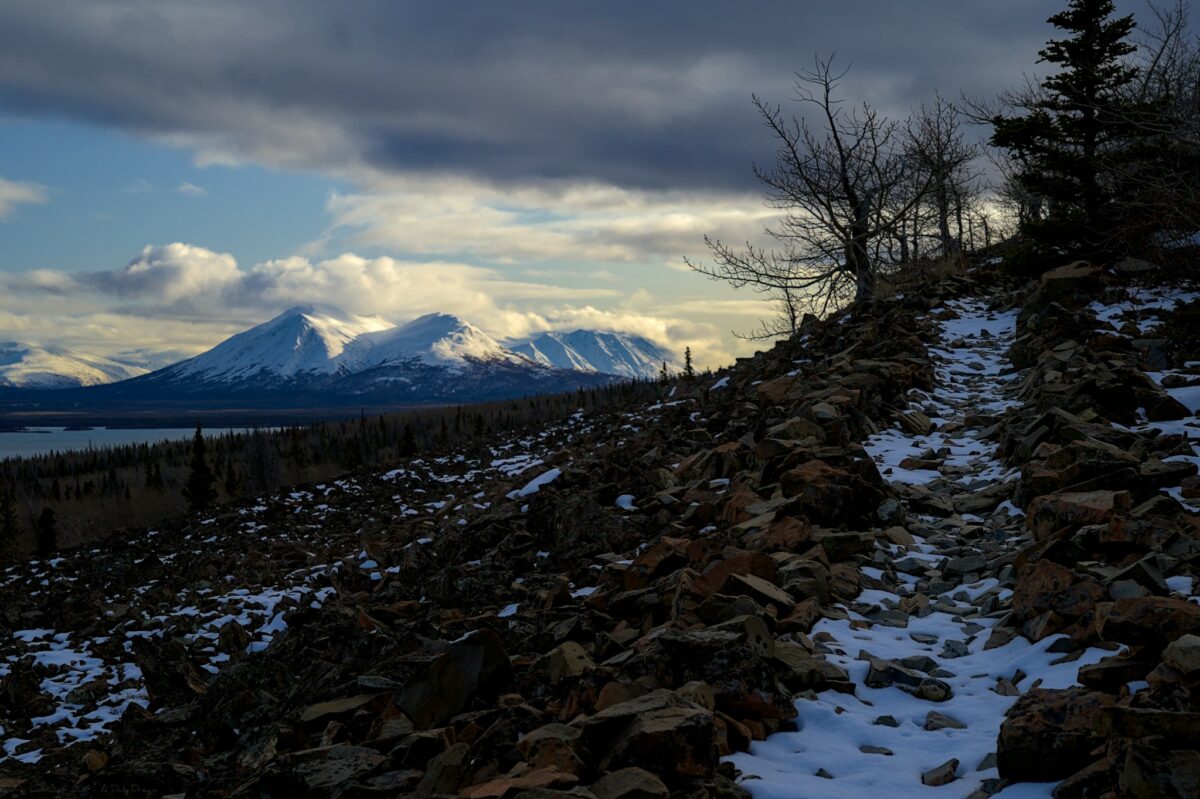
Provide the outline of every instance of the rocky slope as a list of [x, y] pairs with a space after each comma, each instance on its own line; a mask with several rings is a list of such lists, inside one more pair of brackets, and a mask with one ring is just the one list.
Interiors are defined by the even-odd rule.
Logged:
[[[659, 402], [618, 412], [580, 412], [564, 425], [493, 443], [487, 451], [451, 453], [276, 496], [94, 550], [8, 569], [0, 593], [7, 638], [0, 692], [5, 741], [0, 780], [14, 795], [347, 796], [455, 795], [465, 797], [835, 796], [1195, 796], [1197, 650], [1195, 460], [1186, 438], [1190, 373], [1143, 372], [1148, 346], [1134, 318], [1166, 303], [1117, 287], [1115, 276], [1080, 267], [1052, 272], [1036, 287], [1013, 287], [985, 271], [842, 314], [704, 384], [676, 382]], [[1104, 328], [1114, 319], [1139, 339]]]

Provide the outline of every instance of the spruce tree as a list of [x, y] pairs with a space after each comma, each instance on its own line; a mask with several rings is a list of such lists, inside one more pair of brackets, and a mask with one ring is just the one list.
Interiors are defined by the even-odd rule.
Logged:
[[212, 506], [216, 499], [215, 477], [206, 457], [206, 445], [201, 426], [198, 422], [192, 444], [189, 476], [183, 490], [184, 496], [193, 512], [204, 510]]
[[1087, 257], [1102, 254], [1108, 247], [1107, 234], [1118, 213], [1112, 189], [1115, 171], [1137, 156], [1137, 134], [1128, 121], [1139, 113], [1124, 97], [1124, 90], [1139, 74], [1125, 59], [1135, 50], [1127, 39], [1135, 27], [1132, 16], [1115, 17], [1114, 0], [1069, 0], [1067, 9], [1049, 18], [1048, 22], [1069, 36], [1049, 41], [1038, 59], [1058, 69], [1045, 79], [1022, 113], [1014, 116], [995, 115], [992, 145], [1011, 151], [1018, 168], [1017, 181], [1023, 189], [1044, 202], [1043, 218], [1028, 221], [1024, 232], [1050, 248], [1072, 250]]
[[685, 353], [684, 370], [683, 374], [685, 379], [689, 381], [693, 380], [695, 376], [695, 372], [693, 364], [690, 346], [685, 348]]
[[36, 538], [39, 555], [44, 558], [48, 557], [58, 549], [58, 536], [56, 515], [52, 508], [44, 507], [36, 523]]
[[417, 445], [414, 432], [411, 424], [406, 422], [403, 427], [402, 436], [399, 447], [399, 453], [401, 457], [411, 457], [417, 453]]

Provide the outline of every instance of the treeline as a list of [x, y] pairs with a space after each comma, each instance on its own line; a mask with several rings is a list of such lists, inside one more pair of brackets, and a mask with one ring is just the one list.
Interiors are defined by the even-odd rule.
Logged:
[[1002, 243], [1007, 267], [1024, 275], [1036, 274], [1080, 257], [1103, 262], [1133, 256], [1194, 267], [1195, 250], [1200, 246], [1200, 43], [1189, 24], [1187, 3], [1152, 7], [1142, 29], [1131, 16], [1117, 16], [1113, 0], [1069, 0], [1064, 10], [1048, 18], [1056, 33], [1036, 56], [1046, 76], [988, 98], [934, 96], [903, 119], [890, 119], [868, 103], [851, 103], [842, 91], [846, 71], [824, 58], [797, 73], [795, 114], [756, 96], [753, 103], [777, 145], [775, 164], [755, 169], [769, 204], [780, 211], [779, 221], [768, 229], [770, 246], [736, 245], [706, 238], [712, 262], [688, 262], [700, 274], [760, 293], [774, 304], [776, 314], [747, 336], [766, 338], [797, 333], [807, 313], [820, 314], [899, 288], [925, 273], [963, 268], [966, 254]]
[[[204, 439], [203, 461], [212, 475], [196, 484], [192, 440], [118, 446], [6, 460], [0, 464], [0, 554], [10, 557], [36, 552], [47, 555], [56, 550], [98, 540], [121, 530], [149, 526], [196, 505], [207, 505], [260, 494], [286, 486], [330, 479], [362, 469], [382, 469], [423, 453], [436, 454], [450, 447], [484, 453], [497, 436], [563, 419], [579, 409], [593, 409], [655, 396], [664, 389], [659, 381], [630, 381], [596, 389], [483, 404], [429, 408], [272, 430], [231, 433]], [[197, 491], [211, 492], [196, 503]]]

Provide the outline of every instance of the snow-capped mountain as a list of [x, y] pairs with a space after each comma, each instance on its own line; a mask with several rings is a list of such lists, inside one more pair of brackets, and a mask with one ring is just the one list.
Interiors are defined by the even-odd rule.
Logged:
[[425, 315], [398, 327], [362, 335], [347, 346], [340, 360], [351, 372], [386, 365], [395, 365], [418, 360], [428, 364], [438, 364], [460, 369], [469, 362], [503, 362], [513, 364], [523, 363], [525, 359], [505, 347], [475, 326], [449, 314], [434, 313]]
[[675, 354], [643, 337], [629, 334], [579, 329], [569, 333], [549, 332], [513, 345], [512, 349], [536, 362], [560, 368], [630, 377], [654, 378], [658, 375], [664, 363], [671, 369], [679, 368], [679, 360]]
[[[487, 401], [602, 386], [624, 377], [656, 377], [664, 362], [676, 369], [679, 361], [672, 353], [642, 337], [616, 333], [580, 330], [570, 333], [547, 333], [515, 346], [506, 346], [472, 324], [450, 314], [428, 314], [398, 326], [379, 317], [355, 315], [330, 306], [308, 305], [291, 308], [266, 322], [235, 335], [202, 354], [147, 373], [145, 369], [111, 362], [106, 381], [96, 377], [69, 382], [3, 381], [4, 371], [0, 362], [0, 386], [27, 386], [38, 389], [80, 387], [74, 391], [30, 391], [21, 387], [13, 402], [37, 402], [39, 407], [151, 408], [176, 407], [266, 408], [366, 406]], [[102, 361], [79, 356], [78, 364]]]
[[377, 333], [393, 327], [391, 323], [379, 318], [353, 315], [332, 306], [308, 305], [291, 308], [269, 321], [231, 337], [205, 353], [167, 368], [174, 379], [189, 379], [209, 383], [238, 383], [250, 381], [261, 383], [289, 382], [303, 375], [330, 375], [345, 371], [341, 359], [348, 345], [365, 334]]
[[428, 314], [397, 327], [378, 317], [361, 317], [328, 306], [302, 306], [288, 310], [269, 321], [230, 338], [205, 353], [110, 388], [104, 399], [111, 402], [148, 400], [222, 402], [282, 406], [316, 406], [478, 401], [564, 391], [607, 384], [615, 379], [612, 375], [568, 370], [532, 360], [505, 347], [478, 328], [449, 314]]
[[147, 372], [144, 368], [102, 357], [89, 355], [54, 346], [38, 346], [4, 341], [0, 346], [0, 386], [18, 388], [43, 389], [59, 389], [101, 385], [136, 377]]

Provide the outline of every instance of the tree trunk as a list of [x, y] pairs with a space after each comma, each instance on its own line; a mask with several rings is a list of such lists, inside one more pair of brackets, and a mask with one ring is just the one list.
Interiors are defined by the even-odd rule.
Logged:
[[937, 215], [938, 233], [943, 255], [948, 255], [952, 252], [954, 247], [950, 227], [950, 207], [949, 192], [945, 181], [943, 177], [938, 180], [935, 197], [937, 209]]

